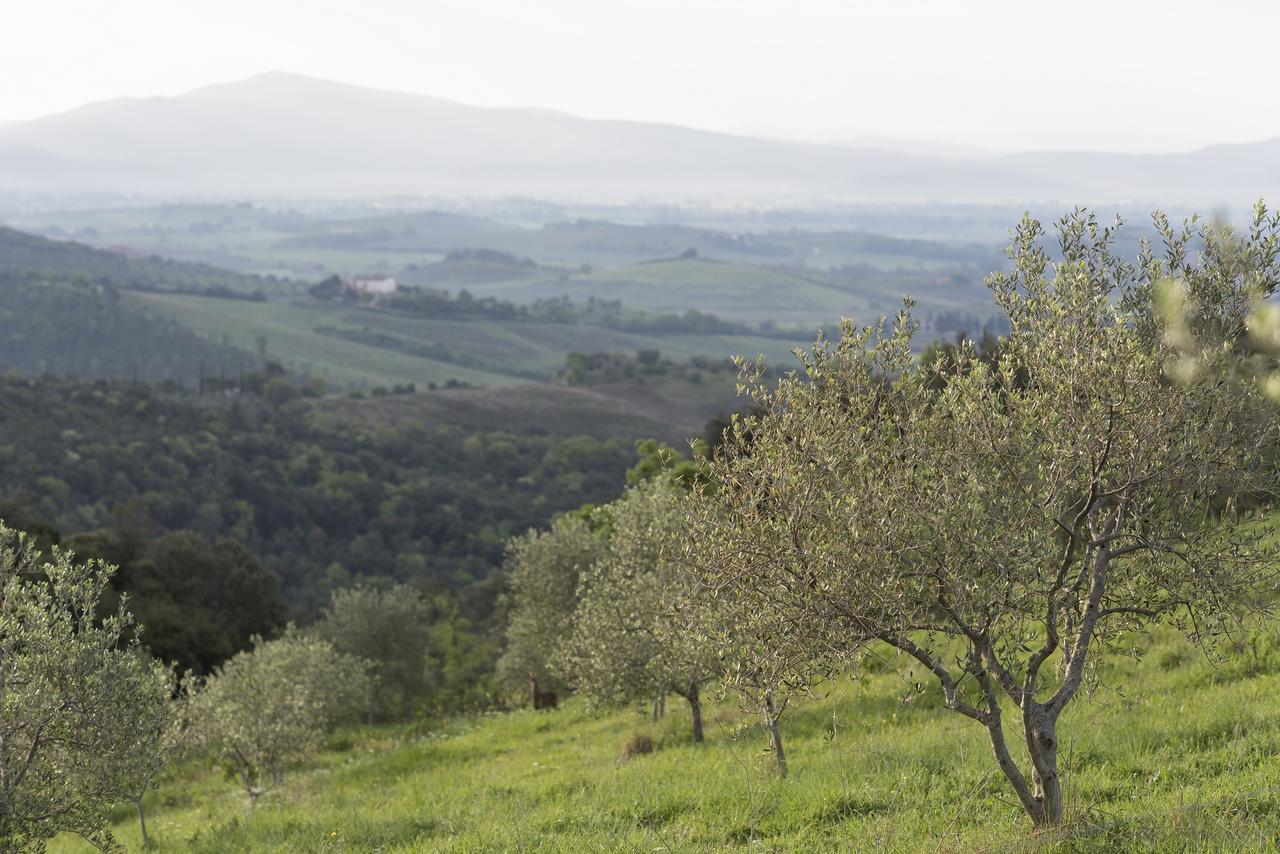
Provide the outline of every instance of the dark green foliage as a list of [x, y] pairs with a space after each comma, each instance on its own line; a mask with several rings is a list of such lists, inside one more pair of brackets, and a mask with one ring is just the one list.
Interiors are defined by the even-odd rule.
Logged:
[[561, 381], [569, 385], [596, 385], [647, 377], [676, 376], [693, 383], [701, 382], [704, 374], [736, 375], [736, 369], [731, 360], [714, 360], [696, 356], [683, 363], [677, 363], [663, 358], [657, 349], [640, 350], [635, 355], [624, 353], [585, 353], [575, 352], [567, 354], [564, 367], [560, 374]]
[[493, 705], [497, 692], [494, 677], [494, 662], [498, 654], [497, 643], [485, 634], [476, 630], [476, 626], [457, 609], [451, 609], [440, 614], [430, 628], [425, 667], [425, 672], [429, 695], [429, 710], [444, 715], [483, 710]]
[[114, 514], [111, 524], [102, 530], [67, 537], [66, 545], [83, 558], [101, 558], [120, 567], [112, 582], [115, 589], [129, 596], [132, 609], [142, 629], [142, 642], [157, 658], [203, 674], [241, 650], [247, 649], [254, 635], [272, 635], [285, 621], [285, 608], [276, 577], [262, 567], [250, 552], [233, 539], [222, 537], [213, 542], [191, 531], [176, 531], [155, 537], [140, 508], [131, 513], [127, 511]]
[[350, 294], [340, 277], [333, 275], [310, 287], [308, 291], [309, 295], [316, 299], [334, 299], [346, 296]]
[[633, 486], [664, 476], [669, 483], [685, 491], [692, 490], [695, 485], [701, 483], [705, 485], [707, 446], [702, 439], [694, 440], [690, 455], [686, 455], [665, 444], [653, 439], [644, 439], [636, 443], [640, 461], [626, 472], [627, 485]]
[[[64, 533], [85, 532], [109, 527], [113, 508], [132, 502], [156, 525], [157, 534], [190, 529], [211, 541], [233, 537], [277, 576], [292, 607], [303, 614], [326, 600], [330, 591], [362, 578], [422, 581], [443, 589], [459, 589], [493, 574], [509, 536], [547, 522], [555, 513], [615, 496], [635, 453], [629, 441], [485, 431], [414, 419], [395, 423], [319, 418], [315, 406], [304, 399], [277, 405], [240, 395], [231, 399], [165, 395], [143, 384], [0, 378], [0, 469], [8, 493], [26, 489], [33, 507]], [[481, 606], [467, 616], [486, 616]]]

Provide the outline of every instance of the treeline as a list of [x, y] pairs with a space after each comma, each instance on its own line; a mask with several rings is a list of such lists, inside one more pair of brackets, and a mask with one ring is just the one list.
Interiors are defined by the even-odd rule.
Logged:
[[736, 373], [737, 369], [732, 359], [716, 360], [701, 356], [690, 357], [686, 362], [676, 362], [663, 356], [658, 349], [642, 349], [633, 354], [603, 352], [589, 353], [573, 352], [566, 355], [565, 365], [559, 374], [560, 381], [568, 385], [593, 385], [626, 381], [638, 378], [673, 376], [692, 383], [701, 383], [707, 375]]
[[925, 313], [922, 317], [922, 325], [926, 331], [940, 335], [952, 335], [962, 337], [985, 334], [1001, 335], [1009, 332], [1009, 326], [1005, 316], [998, 314], [981, 316], [974, 313], [957, 310], [946, 310]]

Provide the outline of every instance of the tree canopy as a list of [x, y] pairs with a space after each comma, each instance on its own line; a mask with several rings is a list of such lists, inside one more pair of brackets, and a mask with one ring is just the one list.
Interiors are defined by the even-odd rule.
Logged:
[[616, 703], [655, 698], [674, 692], [688, 701], [693, 715], [694, 740], [702, 740], [701, 695], [703, 685], [720, 672], [715, 648], [706, 642], [699, 627], [702, 602], [697, 582], [681, 563], [672, 560], [672, 547], [683, 525], [682, 492], [661, 477], [637, 485], [607, 508], [612, 522], [607, 552], [582, 575], [571, 637], [566, 648], [574, 684], [597, 702]]
[[147, 660], [127, 631], [133, 619], [124, 602], [100, 620], [96, 616], [114, 568], [97, 561], [77, 562], [67, 550], [55, 549], [44, 559], [26, 537], [0, 524], [0, 851], [43, 850], [46, 841], [62, 831], [75, 833], [101, 847], [112, 843], [107, 827], [110, 810], [132, 787], [139, 758], [149, 755], [158, 733], [147, 725], [145, 710], [164, 708], [173, 680], [165, 668]]

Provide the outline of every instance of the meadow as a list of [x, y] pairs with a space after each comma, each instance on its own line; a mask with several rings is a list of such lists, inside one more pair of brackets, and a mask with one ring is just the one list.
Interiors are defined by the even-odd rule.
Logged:
[[[236, 785], [211, 766], [187, 765], [168, 772], [146, 804], [157, 850], [217, 852], [286, 851], [921, 851], [1097, 851], [1274, 850], [1280, 842], [1280, 711], [1273, 700], [1280, 688], [1280, 650], [1273, 628], [1253, 634], [1213, 662], [1166, 628], [1130, 640], [1134, 658], [1114, 659], [1101, 672], [1101, 682], [1067, 712], [1062, 729], [1068, 819], [1062, 827], [1035, 833], [995, 768], [981, 727], [945, 709], [923, 675], [900, 659], [879, 658], [859, 680], [840, 679], [794, 701], [782, 723], [792, 774], [778, 780], [758, 721], [728, 697], [709, 711], [706, 744], [690, 742], [687, 708], [671, 697], [665, 718], [655, 723], [639, 709], [593, 712], [575, 697], [549, 713], [520, 710], [408, 727], [351, 729], [332, 735], [324, 749], [251, 810]], [[114, 831], [128, 850], [140, 850], [135, 815], [122, 807], [114, 813]], [[622, 758], [626, 742], [643, 733], [653, 740], [655, 752]], [[63, 836], [53, 851], [87, 851], [87, 845]]]

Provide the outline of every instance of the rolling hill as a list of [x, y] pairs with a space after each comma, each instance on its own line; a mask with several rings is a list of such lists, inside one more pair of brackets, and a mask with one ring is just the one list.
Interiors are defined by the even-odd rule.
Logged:
[[222, 270], [156, 258], [131, 257], [62, 241], [52, 241], [0, 227], [0, 361], [6, 371], [29, 375], [73, 375], [88, 378], [130, 378], [195, 383], [203, 376], [233, 375], [260, 366], [251, 346], [242, 350], [222, 340], [205, 336], [133, 299], [131, 289], [184, 291], [221, 294], [224, 298], [192, 296], [206, 302], [249, 303], [246, 299], [225, 298], [275, 283]]
[[287, 288], [287, 284], [276, 279], [242, 274], [209, 265], [186, 263], [122, 247], [106, 250], [67, 240], [55, 240], [0, 226], [0, 270], [12, 273], [35, 273], [48, 278], [75, 279], [136, 289], [206, 292], [211, 290], [246, 295]]
[[724, 134], [653, 123], [593, 120], [550, 111], [480, 108], [424, 96], [375, 90], [283, 73], [272, 73], [164, 98], [123, 98], [0, 128], [0, 188], [17, 192], [110, 192], [133, 195], [296, 196], [316, 197], [418, 195], [491, 196], [530, 194], [559, 198], [727, 199], [745, 201], [841, 200], [990, 203], [1053, 200], [1068, 204], [1134, 201], [1238, 206], [1280, 190], [1280, 141], [1206, 148], [1181, 154], [1152, 155], [1039, 151], [980, 159], [881, 148], [807, 144]]
[[[754, 139], [656, 124], [590, 120], [544, 111], [476, 108], [436, 98], [366, 89], [275, 72], [236, 83], [207, 87], [173, 98], [119, 99], [0, 129], [0, 186], [17, 190], [87, 190], [127, 192], [326, 196], [487, 192], [585, 193], [609, 187], [645, 194], [666, 190], [688, 194], [760, 191], [782, 184], [814, 192], [834, 179], [846, 187], [859, 178], [915, 166], [929, 159], [871, 150], [865, 152]], [[30, 171], [34, 157], [48, 157], [59, 168]], [[69, 169], [72, 179], [61, 183], [58, 170]]]

